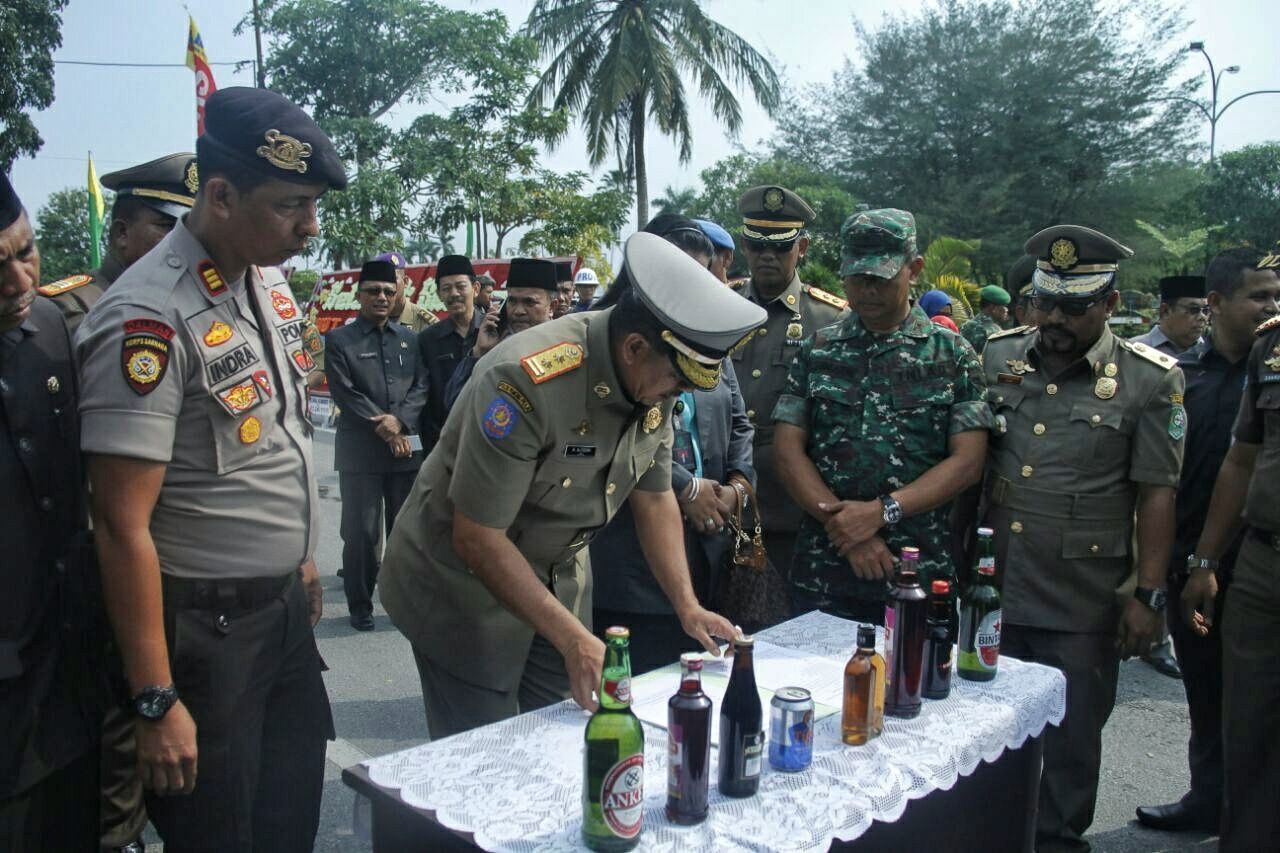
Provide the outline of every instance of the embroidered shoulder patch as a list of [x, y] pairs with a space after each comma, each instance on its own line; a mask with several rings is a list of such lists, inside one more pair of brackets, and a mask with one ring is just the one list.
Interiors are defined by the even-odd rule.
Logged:
[[579, 367], [585, 359], [581, 345], [565, 341], [525, 357], [520, 362], [535, 384], [540, 384]]
[[531, 402], [525, 394], [513, 384], [504, 380], [497, 383], [497, 390], [509, 397], [514, 401], [523, 413], [527, 414], [532, 412], [534, 408]]
[[507, 401], [501, 397], [497, 397], [490, 404], [483, 419], [482, 428], [486, 436], [494, 440], [506, 439], [520, 419], [514, 407]]
[[298, 310], [293, 299], [279, 290], [272, 290], [271, 295], [272, 307], [279, 317], [285, 320], [290, 320], [294, 318], [298, 315]]
[[1168, 429], [1168, 433], [1171, 439], [1175, 441], [1180, 441], [1185, 437], [1187, 422], [1187, 417], [1185, 408], [1180, 405], [1174, 405], [1172, 409]]
[[848, 307], [847, 300], [840, 298], [817, 287], [809, 286], [807, 290], [808, 295], [817, 300], [833, 307], [840, 309]]
[[90, 283], [92, 279], [91, 275], [78, 274], [44, 285], [38, 286], [37, 291], [45, 297], [54, 297], [76, 289]]
[[144, 396], [157, 388], [167, 370], [170, 354], [170, 343], [175, 333], [173, 328], [160, 321], [146, 318], [137, 318], [124, 322], [121, 357], [122, 367], [127, 384], [137, 395]]

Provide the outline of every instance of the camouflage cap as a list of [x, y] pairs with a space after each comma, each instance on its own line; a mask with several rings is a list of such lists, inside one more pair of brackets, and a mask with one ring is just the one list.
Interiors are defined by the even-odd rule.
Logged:
[[1034, 294], [1065, 298], [1090, 298], [1103, 293], [1114, 284], [1118, 261], [1133, 256], [1132, 250], [1100, 232], [1086, 227], [1074, 225], [1059, 225], [1044, 229], [1029, 239], [1023, 250], [1036, 258], [1036, 268], [1032, 280]]
[[858, 212], [847, 218], [840, 229], [841, 259], [840, 275], [844, 277], [855, 275], [870, 275], [888, 279], [894, 277], [905, 264], [917, 255], [916, 224], [912, 214], [904, 210], [885, 208]]

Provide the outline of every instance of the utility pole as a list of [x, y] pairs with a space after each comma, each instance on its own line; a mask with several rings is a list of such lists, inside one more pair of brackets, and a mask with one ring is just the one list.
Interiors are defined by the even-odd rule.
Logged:
[[1250, 91], [1232, 99], [1219, 109], [1218, 105], [1220, 84], [1223, 74], [1237, 74], [1241, 68], [1237, 65], [1230, 65], [1217, 72], [1212, 60], [1207, 52], [1203, 41], [1193, 41], [1188, 46], [1187, 51], [1202, 53], [1209, 67], [1209, 77], [1211, 85], [1211, 100], [1208, 108], [1199, 102], [1181, 98], [1177, 100], [1187, 100], [1199, 109], [1210, 124], [1210, 152], [1209, 163], [1213, 165], [1216, 154], [1216, 125], [1226, 110], [1236, 103], [1245, 98], [1260, 94], [1280, 94], [1280, 89], [1267, 89]]
[[252, 8], [256, 53], [256, 65], [257, 87], [266, 89], [265, 68], [263, 58], [261, 31], [261, 20], [259, 6], [259, 0], [252, 0]]

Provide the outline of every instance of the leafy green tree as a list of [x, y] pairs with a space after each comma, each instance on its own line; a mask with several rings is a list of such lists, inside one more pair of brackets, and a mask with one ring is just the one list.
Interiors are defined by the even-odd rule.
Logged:
[[638, 228], [649, 219], [645, 134], [651, 120], [660, 132], [675, 139], [680, 162], [688, 162], [692, 154], [690, 99], [682, 75], [687, 74], [730, 134], [737, 135], [742, 125], [741, 109], [734, 88], [745, 83], [759, 103], [772, 114], [780, 104], [779, 84], [770, 62], [744, 39], [708, 17], [696, 0], [537, 0], [523, 29], [551, 59], [529, 96], [534, 103], [552, 102], [556, 109], [566, 109], [579, 120], [587, 135], [587, 149], [592, 167], [600, 165], [611, 152], [635, 184]]
[[1213, 237], [1214, 249], [1243, 244], [1266, 249], [1280, 237], [1280, 219], [1276, 216], [1280, 208], [1280, 143], [1265, 143], [1246, 147], [1219, 156], [1212, 167], [1206, 169], [1205, 181], [1198, 194], [1199, 205], [1206, 223], [1221, 223], [1223, 227]]
[[292, 293], [296, 301], [301, 305], [306, 306], [310, 301], [316, 284], [320, 278], [320, 271], [308, 269], [299, 269], [292, 272], [289, 277], [288, 282]]
[[630, 204], [630, 195], [608, 178], [600, 182], [595, 192], [586, 195], [581, 190], [585, 177], [584, 173], [570, 173], [557, 189], [545, 198], [546, 205], [539, 222], [527, 231], [520, 243], [520, 250], [531, 253], [541, 252], [552, 255], [582, 255], [603, 279], [610, 269], [606, 260], [608, 247], [617, 241], [619, 230], [626, 220]]
[[[35, 231], [41, 258], [41, 277], [46, 284], [74, 274], [91, 272], [91, 243], [88, 214], [88, 191], [83, 188], [69, 187], [52, 193], [36, 214]], [[105, 232], [101, 254], [106, 255]], [[108, 208], [111, 201], [107, 197]]]
[[321, 199], [320, 210], [324, 250], [333, 269], [353, 267], [381, 252], [401, 249], [402, 231], [409, 223], [405, 208], [405, 191], [397, 174], [389, 169], [367, 166], [351, 179], [345, 191], [325, 194]]
[[15, 159], [22, 155], [34, 156], [44, 143], [27, 111], [49, 108], [54, 99], [54, 71], [52, 54], [61, 44], [61, 14], [68, 0], [7, 0], [0, 7], [0, 171], [9, 172]]
[[874, 207], [891, 206], [913, 211], [924, 240], [943, 234], [981, 235], [983, 241], [974, 266], [993, 278], [1017, 258], [1027, 237], [1044, 227], [1065, 221], [1095, 226], [1106, 213], [1102, 198], [1139, 165], [1179, 158], [1193, 145], [1186, 104], [1160, 99], [1188, 94], [1190, 84], [1173, 84], [1183, 54], [1180, 50], [1181, 11], [1147, 0], [1117, 10], [1096, 0], [943, 0], [912, 16], [889, 17], [875, 30], [857, 24], [859, 62], [851, 61], [782, 120], [781, 152], [831, 175]]
[[699, 194], [696, 188], [689, 187], [679, 188], [669, 186], [664, 190], [664, 194], [653, 200], [653, 205], [658, 208], [658, 213], [675, 213], [690, 216], [695, 216], [699, 202]]

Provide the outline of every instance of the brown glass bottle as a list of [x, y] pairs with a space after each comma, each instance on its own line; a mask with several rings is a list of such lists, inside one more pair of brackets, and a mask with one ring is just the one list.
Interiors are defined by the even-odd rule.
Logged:
[[877, 691], [883, 691], [882, 667], [878, 670], [874, 663], [875, 653], [875, 631], [873, 626], [860, 625], [857, 634], [857, 649], [846, 665], [844, 672], [844, 688], [841, 731], [843, 743], [850, 745], [862, 745], [877, 734], [874, 725], [878, 705], [882, 708], [882, 702], [877, 701]]
[[915, 717], [920, 712], [923, 678], [923, 664], [927, 625], [928, 606], [927, 595], [920, 586], [918, 572], [919, 550], [913, 547], [903, 547], [893, 587], [886, 608], [887, 693], [885, 703], [885, 714], [907, 718]]
[[718, 789], [721, 794], [733, 797], [746, 797], [756, 794], [759, 784], [765, 737], [763, 727], [763, 707], [756, 685], [753, 664], [753, 636], [744, 635], [733, 639], [734, 653], [733, 669], [720, 712], [718, 762]]
[[712, 701], [702, 690], [701, 675], [703, 661], [698, 653], [686, 653], [681, 656], [682, 675], [679, 691], [668, 701], [668, 792], [666, 815], [672, 822], [683, 825], [698, 824], [707, 818], [708, 798]]

